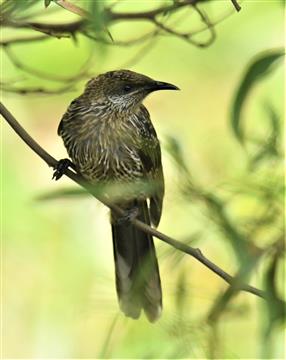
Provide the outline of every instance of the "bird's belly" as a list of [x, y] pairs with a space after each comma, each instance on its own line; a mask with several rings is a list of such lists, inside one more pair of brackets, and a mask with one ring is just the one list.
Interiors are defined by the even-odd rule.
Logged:
[[116, 146], [110, 146], [105, 148], [98, 146], [93, 146], [92, 152], [86, 148], [79, 152], [79, 156], [74, 161], [80, 173], [87, 179], [92, 182], [103, 182], [126, 181], [130, 181], [139, 179], [143, 176], [142, 165], [140, 158], [137, 153], [124, 145], [116, 144]]

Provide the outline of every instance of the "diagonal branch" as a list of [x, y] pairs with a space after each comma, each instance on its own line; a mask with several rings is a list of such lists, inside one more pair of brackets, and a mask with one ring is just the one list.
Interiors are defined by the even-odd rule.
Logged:
[[[232, 285], [235, 280], [235, 277], [233, 277], [208, 259], [203, 255], [200, 249], [191, 247], [172, 238], [162, 233], [148, 225], [136, 219], [131, 222], [132, 224], [142, 231], [146, 232], [172, 246], [178, 250], [190, 255], [206, 266], [209, 269], [227, 282]], [[2, 103], [0, 103], [0, 113], [9, 124], [24, 142], [51, 167], [55, 168], [58, 162], [55, 158], [54, 158], [39, 145], [17, 121], [14, 117]], [[65, 175], [87, 190], [89, 193], [100, 201], [105, 205], [120, 215], [124, 215], [124, 211], [119, 207], [115, 205], [109, 200], [98, 195], [92, 187], [78, 174], [70, 170], [66, 170]], [[262, 298], [266, 298], [265, 292], [252, 286], [245, 284], [240, 284], [239, 289], [253, 294]]]

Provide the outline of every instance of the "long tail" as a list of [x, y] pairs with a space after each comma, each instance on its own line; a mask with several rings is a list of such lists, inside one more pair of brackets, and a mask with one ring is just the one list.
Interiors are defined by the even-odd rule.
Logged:
[[[141, 231], [130, 224], [126, 223], [120, 224], [116, 223], [116, 216], [112, 212], [112, 230], [116, 279], [116, 286], [118, 298], [121, 310], [129, 317], [136, 319], [139, 318], [142, 308], [150, 322], [156, 321], [160, 316], [162, 309], [162, 297], [161, 284], [158, 265], [152, 236]], [[137, 218], [145, 223], [150, 224], [149, 212], [146, 200], [136, 201], [131, 205], [137, 207], [139, 211]]]

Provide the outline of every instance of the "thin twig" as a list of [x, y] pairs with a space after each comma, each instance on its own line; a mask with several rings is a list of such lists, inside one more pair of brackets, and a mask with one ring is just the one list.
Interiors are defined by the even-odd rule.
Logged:
[[171, 5], [165, 6], [160, 7], [154, 10], [141, 12], [113, 12], [109, 9], [105, 9], [105, 12], [107, 20], [111, 21], [134, 20], [152, 20], [156, 17], [160, 15], [175, 11], [184, 7], [188, 6], [193, 5], [200, 1], [201, 0], [186, 0], [179, 2], [175, 2]]
[[[213, 23], [209, 20], [208, 16], [196, 5], [193, 5], [193, 8], [196, 10], [200, 17], [202, 22], [206, 25], [205, 29], [207, 30], [208, 29], [210, 33], [210, 37], [208, 41], [205, 41], [204, 46], [205, 47], [206, 47], [210, 45], [214, 42], [216, 38], [216, 34]], [[195, 33], [192, 33], [192, 37], [194, 34]]]
[[156, 43], [156, 38], [152, 37], [154, 38], [150, 38], [149, 42], [142, 47], [133, 57], [119, 66], [118, 69], [127, 69], [132, 68], [135, 64], [137, 65], [139, 61], [141, 61], [153, 48]]
[[56, 24], [43, 23], [37, 22], [19, 22], [10, 20], [6, 20], [2, 22], [2, 26], [6, 27], [24, 29], [32, 29], [48, 35], [53, 36], [57, 38], [65, 37], [68, 35], [76, 34], [74, 33], [79, 32], [85, 23], [84, 18], [79, 20], [68, 23]]
[[73, 89], [72, 85], [70, 85], [62, 87], [55, 89], [51, 89], [40, 87], [30, 87], [32, 88], [27, 87], [21, 88], [10, 86], [5, 86], [5, 85], [1, 87], [3, 91], [17, 94], [21, 95], [34, 94], [52, 95], [61, 94], [67, 92], [74, 90]]
[[[213, 36], [213, 32], [211, 32], [211, 36], [210, 40], [206, 41], [205, 43], [203, 42], [199, 42], [192, 39], [192, 33], [181, 33], [167, 26], [160, 22], [156, 19], [153, 19], [152, 22], [159, 28], [167, 33], [168, 33], [184, 40], [191, 44], [192, 44], [198, 47], [206, 47], [210, 45], [215, 39], [215, 36]], [[207, 29], [206, 27], [204, 30]]]
[[[218, 266], [205, 257], [202, 253], [200, 249], [191, 247], [172, 238], [162, 233], [148, 225], [136, 219], [131, 223], [139, 229], [154, 236], [177, 249], [178, 250], [190, 255], [206, 266], [209, 269], [230, 284], [236, 279], [227, 273]], [[59, 162], [54, 158], [41, 147], [26, 131], [17, 121], [11, 113], [6, 108], [1, 102], [0, 105], [0, 113], [9, 124], [24, 142], [51, 167], [55, 168]], [[93, 188], [78, 174], [70, 170], [66, 170], [65, 175], [87, 190], [92, 195], [116, 213], [120, 215], [124, 215], [124, 211], [119, 207], [115, 205], [109, 200], [105, 198], [104, 199], [96, 194]], [[266, 298], [266, 295], [264, 291], [249, 285], [241, 284], [239, 289], [251, 293], [262, 298]]]
[[136, 38], [131, 39], [123, 41], [118, 40], [114, 40], [110, 41], [102, 37], [95, 36], [91, 34], [88, 31], [84, 30], [80, 33], [90, 39], [103, 44], [105, 45], [118, 46], [130, 46], [135, 45], [139, 43], [142, 43], [158, 34], [158, 30], [153, 30]]
[[19, 44], [31, 42], [43, 41], [52, 39], [50, 36], [46, 35], [40, 35], [38, 36], [24, 37], [14, 38], [6, 40], [0, 41], [0, 46], [4, 46], [3, 47], [16, 44]]
[[241, 6], [238, 4], [237, 0], [231, 0], [231, 1], [237, 12], [239, 12], [241, 10]]
[[39, 78], [45, 79], [56, 82], [64, 82], [69, 83], [74, 82], [80, 79], [92, 76], [88, 73], [88, 69], [91, 61], [92, 56], [89, 56], [77, 74], [73, 76], [62, 76], [54, 74], [48, 73], [42, 71], [25, 64], [19, 60], [17, 56], [13, 53], [10, 46], [4, 46], [4, 50], [9, 59], [14, 66], [20, 70], [30, 74]]

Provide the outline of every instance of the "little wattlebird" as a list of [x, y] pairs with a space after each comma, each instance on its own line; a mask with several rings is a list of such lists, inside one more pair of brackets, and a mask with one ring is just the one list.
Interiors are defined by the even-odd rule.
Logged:
[[98, 184], [119, 183], [129, 187], [141, 181], [149, 181], [152, 185], [149, 190], [136, 188], [127, 195], [117, 198], [113, 201], [126, 212], [126, 216], [120, 217], [111, 210], [111, 219], [116, 278], [116, 286], [120, 307], [126, 316], [137, 319], [143, 309], [149, 321], [153, 322], [157, 320], [161, 313], [162, 307], [162, 291], [157, 259], [153, 242], [152, 236], [140, 230], [131, 224], [130, 219], [135, 217], [148, 225], [158, 226], [161, 217], [164, 188], [164, 182], [159, 141], [147, 110], [142, 104], [145, 97], [153, 91], [162, 90], [179, 90], [175, 85], [154, 80], [146, 76], [127, 70], [120, 70], [105, 73], [93, 78], [87, 83], [84, 93], [73, 101], [62, 118], [57, 132], [62, 138], [72, 162], [67, 159], [61, 160], [54, 174], [57, 180], [63, 173], [65, 167], [71, 166], [91, 184]]

